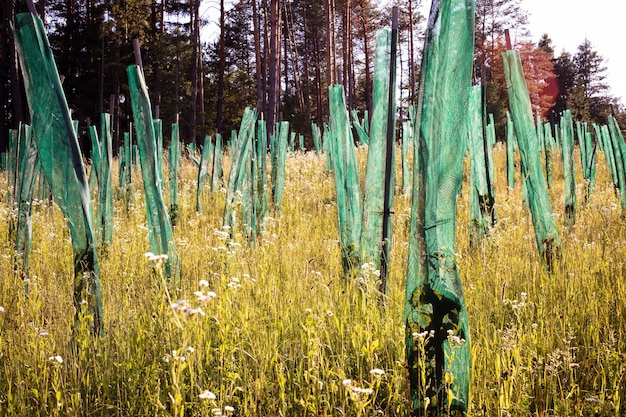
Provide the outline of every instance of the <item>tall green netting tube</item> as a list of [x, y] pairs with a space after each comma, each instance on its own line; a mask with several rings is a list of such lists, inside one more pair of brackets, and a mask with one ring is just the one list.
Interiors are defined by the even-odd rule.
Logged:
[[144, 188], [147, 219], [151, 252], [158, 255], [166, 254], [168, 258], [166, 264], [166, 277], [170, 286], [174, 289], [178, 288], [179, 274], [179, 261], [173, 236], [172, 228], [162, 193], [162, 179], [159, 170], [157, 143], [151, 107], [146, 86], [141, 68], [136, 65], [130, 65], [127, 69], [133, 114]]
[[258, 235], [262, 232], [264, 223], [269, 213], [269, 199], [267, 187], [267, 151], [268, 147], [267, 136], [267, 124], [265, 120], [257, 120], [257, 126], [256, 157], [257, 183], [255, 189], [256, 193], [255, 210], [257, 218], [255, 223], [256, 227], [256, 234]]
[[9, 133], [8, 162], [7, 191], [7, 202], [13, 205], [18, 165], [19, 131], [15, 129], [10, 129]]
[[560, 255], [560, 238], [556, 224], [541, 164], [540, 155], [530, 100], [524, 77], [521, 61], [517, 51], [510, 50], [503, 53], [505, 76], [510, 106], [522, 162], [523, 174], [526, 180], [528, 200], [533, 222], [538, 250], [548, 269], [552, 271], [555, 262]]
[[182, 155], [182, 151], [179, 132], [179, 123], [173, 123], [172, 126], [170, 147], [169, 150], [169, 193], [170, 196], [169, 201], [169, 213], [172, 224], [172, 226], [176, 226], [179, 216], [178, 191], [178, 174], [180, 162]]
[[363, 127], [358, 117], [356, 110], [352, 110], [351, 113], [353, 126], [357, 134], [359, 140], [362, 145], [369, 145], [369, 138], [368, 134]]
[[[244, 111], [238, 135], [231, 140], [231, 165], [227, 185], [226, 201], [223, 219], [223, 227], [229, 228], [232, 235], [236, 234], [234, 228], [239, 227], [236, 221], [236, 208], [238, 204], [238, 198], [241, 198], [243, 203], [242, 187], [247, 173], [250, 169], [250, 160], [253, 147], [257, 114], [255, 109], [248, 107]], [[249, 222], [242, 224], [243, 228], [250, 227], [249, 219], [245, 219]]]
[[222, 165], [223, 147], [222, 136], [220, 133], [216, 133], [216, 140], [214, 152], [212, 173], [211, 174], [211, 185], [210, 189], [211, 193], [216, 192], [219, 188], [222, 182]]
[[486, 157], [486, 151], [491, 152], [489, 141], [483, 134], [482, 94], [482, 85], [470, 87], [468, 110], [468, 134], [470, 161], [470, 245], [474, 247], [480, 245], [489, 232], [489, 228], [491, 224], [491, 213], [489, 212], [490, 184], [488, 180], [489, 172], [487, 166], [489, 161]]
[[325, 122], [324, 126], [323, 143], [323, 151], [326, 157], [326, 172], [331, 172], [333, 167], [331, 143], [332, 133], [329, 126]]
[[507, 109], [506, 114], [506, 156], [507, 178], [507, 185], [510, 190], [514, 188], [515, 182], [515, 164], [514, 160], [515, 146], [515, 134], [513, 124], [510, 113]]
[[321, 132], [319, 126], [315, 123], [311, 123], [313, 141], [316, 155], [318, 155], [322, 152], [321, 137]]
[[[391, 31], [386, 28], [377, 33], [376, 53], [374, 75], [372, 120], [370, 126], [368, 154], [365, 180], [360, 242], [361, 253], [360, 260], [361, 264], [370, 263], [376, 271], [380, 269], [383, 216], [385, 210], [384, 203], [384, 196], [388, 124], [389, 100], [391, 52]], [[335, 140], [344, 142], [350, 140], [351, 134], [346, 138], [336, 136], [344, 132], [338, 116], [335, 120], [336, 125], [340, 130], [332, 129]], [[345, 186], [355, 188], [360, 187], [358, 176], [345, 178]], [[346, 160], [342, 166], [347, 168], [350, 161]], [[353, 157], [347, 153], [342, 153], [343, 157]], [[341, 98], [339, 93], [335, 93], [337, 101]], [[332, 110], [340, 112], [342, 108], [338, 107]], [[348, 149], [348, 145], [343, 145], [342, 150]], [[334, 103], [339, 106], [340, 102]]]
[[113, 199], [112, 176], [113, 155], [112, 154], [112, 115], [104, 113], [101, 116], [100, 134], [101, 152], [99, 167], [98, 198], [97, 222], [100, 240], [99, 241], [101, 250], [106, 253], [112, 242], [113, 228]]
[[276, 125], [275, 134], [274, 145], [272, 148], [272, 169], [271, 173], [272, 179], [272, 195], [274, 207], [278, 213], [280, 210], [284, 190], [286, 163], [286, 152], [287, 152], [290, 123], [286, 121], [281, 121]]
[[547, 186], [549, 190], [552, 186], [553, 170], [552, 153], [553, 143], [551, 123], [546, 123], [543, 125], [544, 133], [544, 143], [545, 165], [546, 176]]
[[596, 147], [593, 143], [589, 124], [585, 122], [586, 123], [582, 123], [581, 136], [579, 139], [579, 143], [581, 154], [581, 161], [583, 165], [584, 190], [585, 190], [583, 203], [585, 206], [589, 204], [595, 183], [596, 161]]
[[610, 133], [612, 148], [613, 146], [613, 152], [620, 193], [620, 198], [622, 210], [622, 217], [626, 217], [626, 144], [620, 128], [617, 121], [613, 115], [609, 115], [608, 120], [608, 125]]
[[359, 178], [355, 147], [349, 125], [349, 120], [346, 106], [344, 90], [342, 85], [329, 86], [330, 116], [330, 128], [324, 140], [328, 141], [332, 159], [335, 182], [341, 251], [344, 273], [348, 276], [352, 276], [359, 272], [361, 264], [360, 255], [360, 241], [362, 226], [362, 208]]
[[15, 195], [15, 205], [17, 205], [17, 213], [15, 249], [16, 250], [15, 269], [24, 281], [26, 290], [28, 290], [28, 286], [30, 266], [29, 260], [32, 243], [32, 223], [31, 214], [32, 204], [37, 178], [40, 168], [39, 156], [35, 142], [32, 136], [30, 126], [21, 123], [20, 128], [20, 135], [18, 155], [18, 171], [16, 180]]
[[603, 149], [605, 157], [614, 186], [617, 192], [619, 192], [619, 178], [617, 170], [616, 159], [614, 154], [611, 135], [609, 129], [608, 125], [601, 125], [599, 131], [600, 129], [600, 137], [603, 144]]
[[153, 119], [152, 124], [153, 122], [154, 127], [156, 143], [156, 160], [157, 184], [162, 194], [163, 192], [163, 125], [161, 119]]
[[202, 214], [202, 209], [201, 196], [203, 188], [207, 178], [209, 177], [211, 169], [212, 161], [214, 154], [214, 147], [210, 136], [207, 135], [205, 138], [200, 160], [199, 165], [197, 183], [196, 206], [196, 211]]
[[406, 286], [405, 322], [406, 326], [406, 350], [414, 415], [438, 416], [443, 415], [461, 416], [466, 414], [469, 403], [470, 369], [470, 337], [467, 311], [455, 254], [456, 201], [463, 174], [463, 162], [467, 144], [467, 110], [473, 65], [475, 6], [475, 0], [433, 0], [431, 7], [423, 57], [419, 99], [419, 112], [416, 117], [419, 122], [419, 141], [415, 147], [410, 240]]
[[573, 154], [574, 150], [574, 126], [570, 110], [564, 110], [561, 120], [561, 134], [565, 184], [565, 200], [564, 221], [566, 226], [570, 228], [575, 224], [577, 208], [576, 191], [575, 166]]
[[402, 124], [402, 132], [401, 155], [402, 183], [402, 195], [409, 195], [411, 187], [411, 170], [408, 155], [413, 142], [413, 136], [412, 125], [411, 121], [404, 121]]
[[91, 168], [89, 174], [89, 184], [90, 190], [92, 193], [95, 189], [96, 184], [99, 184], [101, 152], [101, 148], [96, 126], [89, 126], [88, 128], [91, 144]]
[[14, 30], [15, 41], [25, 85], [31, 119], [32, 133], [39, 155], [42, 169], [57, 204], [68, 219], [74, 257], [74, 302], [77, 320], [81, 316], [90, 321], [95, 334], [102, 334], [104, 330], [98, 264], [95, 243], [92, 210], [88, 185], [76, 132], [71, 121], [70, 113], [47, 37], [41, 20], [29, 12], [16, 15]]

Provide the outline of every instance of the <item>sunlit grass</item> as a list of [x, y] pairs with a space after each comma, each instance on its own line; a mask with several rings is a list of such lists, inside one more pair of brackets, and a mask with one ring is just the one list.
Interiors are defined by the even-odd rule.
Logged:
[[[202, 416], [213, 415], [264, 416], [330, 416], [409, 415], [409, 402], [404, 350], [403, 306], [410, 198], [396, 195], [389, 297], [384, 308], [380, 304], [373, 273], [360, 282], [346, 282], [342, 277], [332, 174], [326, 173], [324, 157], [296, 154], [288, 158], [284, 199], [279, 216], [273, 212], [256, 244], [247, 244], [239, 234], [232, 240], [221, 232], [225, 192], [202, 192], [203, 215], [195, 213], [196, 168], [186, 159], [181, 166], [179, 189], [180, 219], [174, 231], [181, 267], [181, 289], [167, 293], [160, 267], [143, 255], [149, 250], [141, 184], [135, 184], [135, 206], [126, 211], [122, 201], [116, 201], [114, 240], [108, 254], [100, 259], [106, 334], [94, 341], [86, 328], [73, 330], [72, 257], [69, 236], [60, 209], [39, 202], [34, 208], [32, 274], [27, 298], [22, 281], [12, 273], [12, 243], [8, 241], [7, 202], [0, 204], [0, 274], [0, 415]], [[563, 180], [561, 159], [555, 158], [552, 200], [563, 242], [562, 266], [550, 276], [539, 264], [530, 214], [522, 205], [519, 172], [515, 190], [507, 190], [503, 148], [495, 150], [497, 227], [481, 248], [469, 248], [469, 194], [465, 183], [459, 199], [456, 249], [470, 317], [473, 365], [470, 415], [501, 416], [618, 416], [623, 413], [626, 295], [626, 227], [603, 158], [599, 158], [597, 184], [590, 204], [579, 211], [577, 225], [569, 231], [563, 227]], [[189, 308], [171, 309], [167, 294], [173, 302]], [[362, 149], [358, 156], [363, 169], [366, 153]], [[579, 207], [583, 199], [583, 184], [578, 187]], [[6, 189], [6, 175], [1, 176], [0, 189]]]

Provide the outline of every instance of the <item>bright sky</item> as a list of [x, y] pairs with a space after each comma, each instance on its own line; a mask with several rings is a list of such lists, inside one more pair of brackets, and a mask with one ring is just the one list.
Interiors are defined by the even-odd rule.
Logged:
[[604, 63], [607, 68], [607, 83], [610, 87], [612, 95], [621, 99], [622, 103], [626, 105], [626, 22], [624, 18], [624, 9], [621, 1], [611, 0], [543, 0], [522, 0], [521, 7], [529, 12], [529, 29], [532, 35], [532, 40], [537, 42], [543, 33], [547, 33], [552, 40], [557, 55], [564, 51], [575, 54], [578, 46], [587, 38], [591, 43], [593, 48], [605, 59]]

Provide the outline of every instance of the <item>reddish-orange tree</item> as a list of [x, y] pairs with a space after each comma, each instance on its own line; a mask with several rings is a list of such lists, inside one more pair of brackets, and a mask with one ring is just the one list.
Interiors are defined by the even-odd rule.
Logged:
[[[526, 81], [534, 113], [544, 118], [549, 114], [555, 103], [559, 93], [558, 84], [550, 54], [531, 42], [518, 42], [513, 47], [519, 51], [521, 58]], [[508, 100], [505, 82], [502, 54], [507, 48], [502, 40], [495, 43], [495, 51], [494, 58], [491, 63], [491, 78], [489, 88], [488, 109], [494, 112], [496, 119], [504, 119], [504, 113], [508, 107]]]

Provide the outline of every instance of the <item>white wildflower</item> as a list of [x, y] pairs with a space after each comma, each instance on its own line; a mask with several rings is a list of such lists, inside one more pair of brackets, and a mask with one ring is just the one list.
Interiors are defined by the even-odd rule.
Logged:
[[377, 368], [373, 368], [375, 369], [371, 369], [369, 373], [374, 376], [379, 377], [384, 375], [385, 373], [385, 371], [381, 369]]
[[200, 399], [203, 400], [215, 400], [217, 399], [216, 395], [212, 392], [208, 390], [204, 390], [199, 396]]
[[49, 361], [59, 363], [57, 364], [61, 364], [64, 362], [63, 358], [59, 355], [55, 355], [48, 358]]

